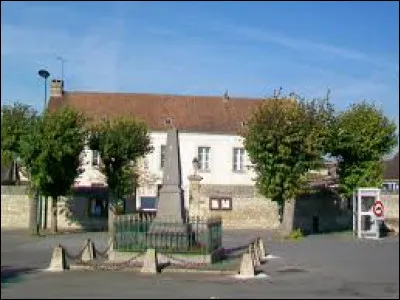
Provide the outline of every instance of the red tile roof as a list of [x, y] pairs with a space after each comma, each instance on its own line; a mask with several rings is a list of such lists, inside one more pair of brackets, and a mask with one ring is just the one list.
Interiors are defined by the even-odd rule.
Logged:
[[64, 92], [62, 97], [51, 97], [49, 103], [49, 109], [54, 110], [65, 105], [72, 107], [86, 114], [90, 120], [98, 120], [102, 118], [113, 118], [118, 116], [129, 117], [136, 117], [146, 122], [151, 130], [164, 130], [170, 126], [166, 120], [170, 119], [170, 124], [183, 131], [202, 132], [227, 133], [231, 134], [236, 133], [240, 130], [253, 110], [258, 107], [262, 103], [261, 99], [237, 98], [232, 98], [226, 99], [222, 96], [194, 96], [182, 95], [119, 93], [74, 92], [73, 92]]

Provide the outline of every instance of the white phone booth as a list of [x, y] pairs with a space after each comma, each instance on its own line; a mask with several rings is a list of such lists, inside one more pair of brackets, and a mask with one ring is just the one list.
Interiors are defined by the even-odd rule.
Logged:
[[384, 212], [384, 208], [382, 203], [380, 200], [380, 188], [358, 188], [356, 192], [354, 192], [353, 197], [353, 234], [358, 236], [358, 238], [372, 238], [374, 239], [381, 238], [382, 229], [383, 229]]

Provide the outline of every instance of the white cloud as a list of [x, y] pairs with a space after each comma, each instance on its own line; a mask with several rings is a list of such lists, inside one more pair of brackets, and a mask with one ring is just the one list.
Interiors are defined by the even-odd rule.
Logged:
[[243, 39], [255, 41], [263, 43], [270, 43], [274, 44], [297, 51], [317, 53], [324, 53], [331, 56], [339, 58], [363, 62], [383, 69], [388, 69], [388, 72], [398, 73], [399, 64], [389, 61], [382, 57], [376, 57], [358, 50], [350, 49], [333, 45], [320, 43], [301, 38], [295, 38], [267, 30], [241, 25], [231, 24], [228, 22], [214, 22], [212, 24], [215, 31], [223, 32], [224, 34], [235, 38], [243, 42]]

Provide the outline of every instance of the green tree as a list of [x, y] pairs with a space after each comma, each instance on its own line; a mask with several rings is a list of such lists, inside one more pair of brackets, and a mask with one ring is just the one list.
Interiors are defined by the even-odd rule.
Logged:
[[[21, 145], [23, 140], [30, 134], [33, 125], [37, 117], [37, 111], [30, 106], [19, 102], [15, 102], [11, 105], [4, 105], [1, 109], [1, 161], [2, 167], [12, 167], [12, 163], [17, 161], [18, 171], [25, 171], [24, 164], [21, 153]], [[37, 233], [37, 202], [33, 195], [32, 191], [30, 191], [29, 212], [29, 227], [32, 232]], [[29, 173], [23, 174], [29, 178]]]
[[7, 165], [21, 157], [21, 141], [29, 134], [32, 124], [37, 116], [37, 111], [32, 108], [31, 106], [17, 102], [12, 105], [4, 105], [1, 109], [1, 161], [2, 165], [6, 164]]
[[390, 153], [397, 144], [396, 127], [395, 122], [391, 121], [386, 117], [381, 109], [379, 109], [373, 104], [364, 101], [357, 104], [352, 104], [349, 109], [339, 114], [336, 119], [332, 137], [330, 154], [338, 158], [338, 170], [340, 190], [343, 195], [350, 197], [357, 187], [380, 187], [382, 182], [382, 166], [381, 161], [383, 156]]
[[21, 145], [21, 150], [22, 157], [31, 175], [31, 185], [35, 191], [46, 197], [51, 197], [52, 201], [51, 208], [52, 215], [51, 222], [51, 228], [55, 233], [57, 230], [57, 201], [60, 196], [67, 195], [71, 188], [78, 173], [78, 168], [80, 164], [80, 154], [84, 146], [86, 136], [86, 132], [83, 126], [86, 119], [81, 114], [69, 108], [64, 108], [53, 112], [46, 111], [42, 116], [37, 118], [32, 127], [32, 132], [23, 141]]
[[152, 151], [150, 140], [146, 124], [135, 119], [117, 119], [113, 120], [106, 120], [94, 125], [90, 129], [90, 135], [89, 144], [91, 149], [99, 151], [102, 163], [102, 170], [106, 177], [110, 193], [109, 197], [110, 209], [115, 202], [133, 191], [134, 172], [131, 166], [132, 162], [136, 162], [137, 159]]
[[244, 144], [257, 175], [256, 185], [261, 194], [278, 203], [280, 221], [282, 221], [285, 201], [290, 200], [303, 190], [306, 173], [311, 169], [318, 167], [321, 163], [330, 132], [329, 125], [333, 119], [333, 109], [328, 100], [317, 100], [307, 101], [303, 99], [294, 100], [273, 98], [265, 100], [261, 106], [254, 113], [251, 117], [244, 133]]

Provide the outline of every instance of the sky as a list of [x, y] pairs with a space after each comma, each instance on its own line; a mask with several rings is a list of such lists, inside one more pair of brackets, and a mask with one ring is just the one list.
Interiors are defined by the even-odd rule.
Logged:
[[330, 98], [338, 111], [346, 109], [351, 103], [367, 100], [375, 103], [382, 108], [387, 116], [399, 123], [399, 2], [365, 2], [302, 2], [148, 2], [144, 1], [130, 2], [31, 2], [1, 1], [1, 100], [3, 105], [18, 101], [34, 106], [38, 111], [43, 109], [44, 90], [43, 79], [37, 75], [38, 70], [44, 68], [50, 72], [52, 78], [61, 79], [61, 62], [57, 57], [64, 58], [64, 71], [65, 89], [69, 91], [85, 91], [211, 95], [223, 95], [226, 89], [231, 97], [269, 97], [282, 86], [282, 94], [295, 93], [307, 98], [324, 97], [330, 88]]

